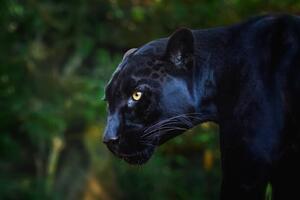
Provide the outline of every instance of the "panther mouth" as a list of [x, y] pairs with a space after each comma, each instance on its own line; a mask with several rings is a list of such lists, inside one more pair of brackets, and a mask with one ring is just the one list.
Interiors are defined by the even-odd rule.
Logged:
[[136, 152], [129, 154], [119, 153], [119, 155], [118, 156], [123, 159], [128, 163], [134, 165], [140, 165], [144, 164], [150, 159], [154, 152], [155, 148], [156, 147], [148, 147], [141, 151]]
[[199, 122], [203, 121], [207, 121], [207, 116], [203, 115], [198, 117], [198, 113], [190, 113], [187, 114], [176, 116], [165, 120], [161, 122], [160, 121], [149, 127], [144, 129], [143, 134], [132, 134], [128, 134], [124, 137], [116, 141], [111, 143], [107, 143], [108, 148], [115, 156], [124, 160], [128, 163], [132, 165], [141, 165], [146, 163], [151, 157], [154, 152], [155, 148], [163, 144], [173, 138], [181, 134], [191, 128]]
[[144, 164], [150, 159], [154, 152], [156, 146], [159, 146], [166, 142], [172, 138], [182, 133], [176, 131], [172, 133], [174, 134], [163, 134], [155, 140], [154, 144], [148, 146], [143, 149], [143, 150], [131, 153], [123, 153], [119, 152], [114, 154], [118, 156], [118, 157], [124, 160], [128, 163], [132, 165], [140, 165]]
[[155, 145], [147, 145], [141, 150], [127, 153], [122, 152], [119, 148], [115, 148], [112, 146], [107, 146], [110, 151], [116, 156], [121, 159], [125, 160], [128, 163], [132, 165], [140, 165], [144, 164], [150, 159], [153, 154], [155, 149]]

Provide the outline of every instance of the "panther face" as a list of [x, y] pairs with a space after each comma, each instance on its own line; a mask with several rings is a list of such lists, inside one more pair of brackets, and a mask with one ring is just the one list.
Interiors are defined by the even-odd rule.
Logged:
[[107, 124], [104, 135], [103, 140], [109, 149], [117, 156], [132, 164], [143, 164], [149, 159], [154, 151], [156, 146], [161, 144], [190, 128], [202, 121], [205, 121], [205, 117], [198, 110], [200, 99], [194, 92], [199, 89], [200, 85], [195, 85], [195, 77], [194, 38], [192, 32], [187, 29], [181, 29], [173, 34], [169, 39], [163, 39], [149, 43], [138, 49], [129, 50], [124, 56], [122, 61], [114, 73], [105, 90], [105, 99], [108, 105], [108, 113]]

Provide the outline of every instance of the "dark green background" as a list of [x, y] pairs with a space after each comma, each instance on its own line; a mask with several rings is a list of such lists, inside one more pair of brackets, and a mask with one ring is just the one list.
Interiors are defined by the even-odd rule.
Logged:
[[265, 14], [271, 12], [300, 13], [300, 1], [292, 0], [181, 0], [133, 0], [129, 1], [113, 0], [77, 0], [71, 1], [3, 0], [0, 9], [0, 162], [0, 199], [82, 199], [86, 200], [101, 199], [199, 199], [208, 200], [217, 199], [221, 179], [218, 143], [218, 128], [215, 124], [207, 123], [194, 129], [184, 135], [174, 139], [158, 149], [152, 159], [144, 166], [131, 166], [111, 155], [101, 142], [102, 133], [105, 124], [106, 106], [101, 100], [104, 86], [126, 50], [133, 47], [137, 47], [152, 39], [168, 36], [177, 28], [182, 26], [197, 29], [231, 24], [255, 15]]

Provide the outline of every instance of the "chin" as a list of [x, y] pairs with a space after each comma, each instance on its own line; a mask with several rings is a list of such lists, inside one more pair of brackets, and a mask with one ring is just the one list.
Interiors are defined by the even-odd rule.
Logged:
[[120, 153], [118, 156], [123, 159], [128, 163], [132, 165], [140, 165], [144, 164], [150, 159], [154, 152], [155, 148], [155, 147], [150, 146], [152, 147], [148, 147], [141, 151], [132, 153], [130, 154], [124, 154]]

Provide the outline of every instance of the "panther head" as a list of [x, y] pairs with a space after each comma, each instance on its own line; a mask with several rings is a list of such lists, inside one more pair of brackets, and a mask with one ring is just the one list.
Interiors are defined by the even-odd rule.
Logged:
[[131, 164], [143, 164], [150, 158], [157, 146], [182, 133], [186, 130], [204, 121], [213, 120], [212, 117], [215, 113], [213, 107], [213, 91], [214, 80], [210, 70], [197, 67], [200, 63], [206, 63], [196, 59], [195, 52], [195, 40], [191, 30], [183, 28], [175, 32], [170, 38], [166, 38], [153, 41], [137, 49], [130, 49], [124, 56], [105, 89], [105, 99], [108, 104], [108, 113], [107, 124], [104, 135], [103, 140], [109, 149], [114, 154]]

